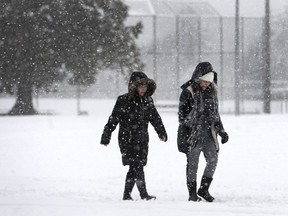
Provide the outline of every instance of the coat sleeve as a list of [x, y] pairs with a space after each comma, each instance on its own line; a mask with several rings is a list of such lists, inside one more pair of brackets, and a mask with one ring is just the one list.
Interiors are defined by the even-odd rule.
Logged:
[[193, 101], [192, 95], [189, 90], [185, 90], [187, 89], [183, 90], [180, 96], [179, 102], [178, 117], [179, 124], [178, 128], [177, 137], [177, 145], [179, 152], [185, 153], [186, 154], [188, 153], [189, 145], [187, 141], [191, 133], [191, 129], [187, 127], [184, 123], [184, 122], [186, 118], [189, 114], [192, 109], [191, 105]]
[[104, 128], [100, 143], [106, 145], [110, 143], [111, 135], [113, 131], [114, 131], [118, 124], [121, 118], [121, 109], [123, 109], [123, 99], [119, 96], [114, 107], [112, 112], [110, 116], [109, 117], [108, 121]]
[[218, 102], [218, 98], [216, 98], [217, 100], [216, 99], [217, 107], [217, 116], [216, 120], [214, 124], [215, 130], [217, 134], [223, 134], [225, 131], [220, 115], [219, 110]]
[[165, 138], [166, 141], [168, 138], [166, 131], [166, 130], [163, 123], [161, 118], [155, 106], [152, 97], [151, 100], [151, 110], [149, 118], [149, 120], [152, 125], [157, 133], [159, 138]]
[[216, 123], [215, 121], [215, 127], [214, 125], [216, 133], [219, 134], [223, 134], [225, 131], [222, 121], [220, 116], [219, 114], [219, 119]]
[[178, 113], [178, 120], [180, 124], [183, 123], [184, 123], [185, 118], [188, 116], [191, 110], [191, 104], [193, 99], [192, 96], [191, 92], [188, 90], [183, 90], [180, 96], [179, 102]]

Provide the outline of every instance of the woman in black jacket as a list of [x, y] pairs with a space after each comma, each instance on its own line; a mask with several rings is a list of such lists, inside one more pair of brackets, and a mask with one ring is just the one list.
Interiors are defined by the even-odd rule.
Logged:
[[167, 142], [167, 134], [161, 118], [154, 105], [152, 95], [156, 89], [156, 84], [153, 80], [148, 78], [143, 72], [133, 72], [130, 78], [128, 89], [128, 93], [125, 94], [118, 97], [117, 101], [106, 125], [105, 125], [101, 140], [101, 144], [108, 145], [110, 141], [111, 135], [119, 122], [119, 129], [118, 140], [122, 157], [122, 162], [124, 166], [129, 164], [129, 170], [126, 177], [123, 200], [132, 200], [131, 193], [136, 182], [139, 191], [141, 199], [149, 200], [152, 199], [156, 199], [156, 197], [152, 196], [147, 193], [144, 173], [144, 167], [147, 163], [149, 137], [148, 132], [148, 124], [150, 122], [156, 131], [161, 141]]
[[[180, 96], [179, 109], [178, 115], [179, 119], [178, 135], [177, 139], [179, 151], [185, 153], [187, 156], [187, 167], [186, 169], [187, 185], [189, 193], [189, 201], [200, 201], [202, 196], [207, 202], [211, 202], [215, 199], [210, 194], [208, 190], [213, 179], [213, 176], [217, 166], [219, 146], [218, 144], [217, 137], [218, 133], [222, 139], [222, 143], [226, 143], [228, 140], [228, 135], [225, 131], [218, 111], [218, 101], [216, 88], [217, 80], [217, 73], [213, 70], [212, 65], [208, 62], [203, 62], [198, 64], [190, 80], [181, 86], [182, 92]], [[206, 162], [206, 166], [202, 178], [200, 188], [196, 194], [197, 184], [197, 175], [200, 152], [203, 152]]]

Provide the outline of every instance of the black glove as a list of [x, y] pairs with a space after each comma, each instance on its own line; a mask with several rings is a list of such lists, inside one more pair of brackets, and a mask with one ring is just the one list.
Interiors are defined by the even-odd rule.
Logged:
[[103, 145], [107, 146], [109, 143], [110, 142], [102, 141], [101, 140], [100, 144]]
[[168, 139], [167, 134], [162, 134], [164, 135], [159, 135], [160, 140], [166, 142]]
[[107, 137], [103, 134], [101, 138], [100, 144], [107, 146], [110, 142], [110, 138]]
[[221, 143], [223, 144], [227, 142], [228, 142], [229, 138], [228, 134], [225, 132], [220, 132], [219, 134], [221, 137]]

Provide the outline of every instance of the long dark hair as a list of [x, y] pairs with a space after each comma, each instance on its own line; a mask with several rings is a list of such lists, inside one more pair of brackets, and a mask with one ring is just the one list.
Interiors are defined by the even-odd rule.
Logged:
[[[216, 96], [217, 98], [217, 85], [213, 82], [204, 90]], [[192, 86], [193, 92], [201, 91], [202, 90], [200, 86], [200, 84], [201, 80], [197, 80], [197, 81], [192, 83]]]

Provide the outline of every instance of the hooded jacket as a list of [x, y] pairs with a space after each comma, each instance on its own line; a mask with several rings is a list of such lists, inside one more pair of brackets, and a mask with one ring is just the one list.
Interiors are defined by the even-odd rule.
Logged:
[[[219, 150], [219, 146], [217, 138], [217, 134], [221, 131], [224, 131], [223, 125], [219, 114], [218, 107], [218, 102], [216, 89], [217, 79], [217, 73], [213, 69], [212, 65], [208, 62], [203, 62], [198, 64], [193, 73], [192, 78], [181, 86], [182, 92], [180, 96], [179, 108], [178, 117], [179, 122], [177, 142], [179, 151], [184, 153], [188, 153], [189, 149], [196, 146], [197, 142], [200, 138], [206, 139], [200, 136], [203, 136], [203, 130], [210, 130], [206, 133], [210, 133], [213, 137], [217, 150]], [[213, 82], [206, 90], [202, 90], [199, 85], [199, 77], [200, 77], [210, 72], [214, 72], [214, 78]]]
[[[104, 128], [101, 140], [101, 144], [110, 144], [111, 134], [119, 123], [118, 141], [122, 158], [123, 165], [129, 165], [135, 162], [140, 163], [145, 166], [147, 162], [149, 137], [148, 130], [148, 124], [151, 123], [160, 138], [165, 138], [167, 141], [167, 134], [161, 118], [154, 105], [152, 96], [156, 89], [156, 85], [154, 81], [150, 79], [142, 72], [133, 72], [130, 78], [128, 86], [128, 93], [125, 94], [118, 97], [115, 105], [107, 123]], [[139, 96], [136, 88], [141, 85], [147, 85], [147, 91], [143, 97]]]

